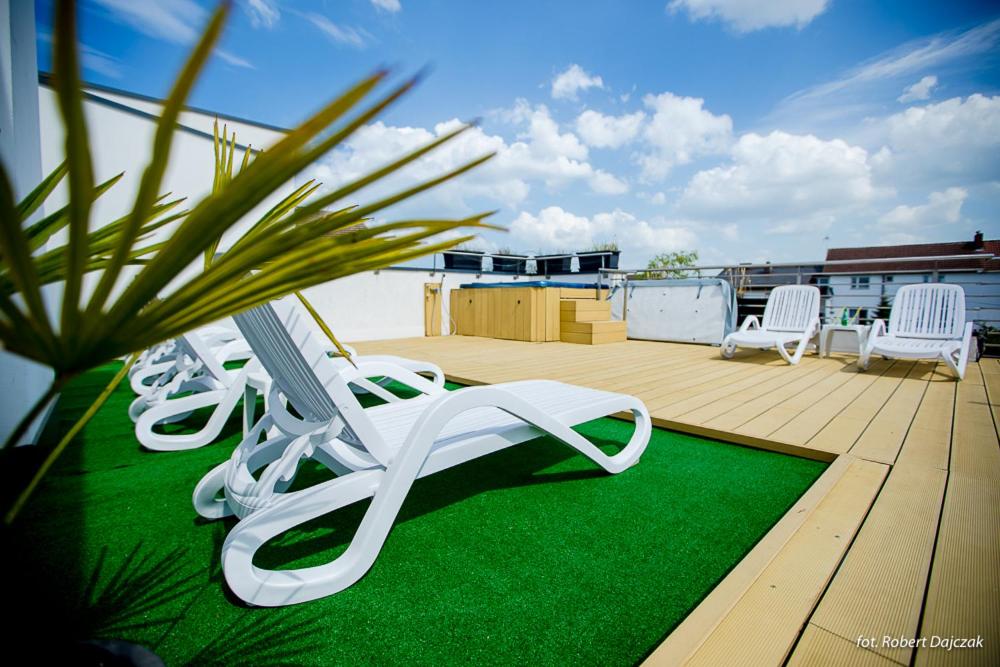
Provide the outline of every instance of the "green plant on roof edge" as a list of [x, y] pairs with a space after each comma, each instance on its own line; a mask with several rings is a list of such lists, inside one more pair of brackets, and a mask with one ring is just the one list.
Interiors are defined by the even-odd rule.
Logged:
[[[52, 385], [12, 432], [5, 446], [16, 442], [45, 406], [69, 380], [84, 371], [204, 325], [316, 284], [430, 254], [472, 240], [473, 234], [442, 241], [432, 238], [445, 231], [486, 228], [486, 213], [459, 219], [403, 220], [330, 237], [325, 234], [353, 226], [377, 212], [460, 175], [493, 157], [487, 154], [446, 173], [367, 204], [325, 210], [414, 161], [468, 129], [463, 126], [374, 171], [341, 186], [282, 216], [265, 216], [221, 253], [214, 253], [223, 234], [303, 168], [336, 147], [415, 86], [419, 76], [381, 91], [388, 73], [380, 70], [349, 88], [251, 162], [230, 181], [182, 214], [165, 215], [180, 203], [158, 194], [168, 162], [175, 126], [189, 94], [217, 42], [232, 3], [219, 4], [164, 102], [148, 163], [142, 176], [132, 209], [121, 219], [91, 230], [91, 209], [95, 200], [121, 176], [96, 186], [83, 110], [74, 1], [60, 0], [55, 9], [53, 49], [54, 85], [65, 132], [65, 162], [20, 202], [16, 202], [8, 174], [0, 164], [0, 341], [5, 350], [51, 367], [56, 375]], [[35, 224], [26, 223], [61, 181], [67, 180], [67, 206]], [[189, 266], [207, 255], [215, 258], [199, 273], [176, 285], [174, 279]], [[84, 274], [97, 273], [93, 292], [81, 300]], [[46, 303], [44, 285], [62, 286], [57, 303]], [[64, 228], [68, 239], [56, 248], [42, 247]]]

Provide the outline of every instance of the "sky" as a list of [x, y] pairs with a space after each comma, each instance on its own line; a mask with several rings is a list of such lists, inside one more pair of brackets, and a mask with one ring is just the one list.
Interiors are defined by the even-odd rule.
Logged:
[[[976, 230], [1000, 238], [1000, 6], [995, 3], [834, 0], [727, 0], [462, 2], [455, 0], [237, 0], [221, 42], [190, 100], [192, 106], [289, 128], [376, 68], [388, 66], [397, 82], [426, 69], [420, 86], [297, 178], [316, 178], [329, 188], [350, 181], [472, 119], [477, 125], [394, 177], [359, 193], [359, 204], [436, 176], [489, 152], [497, 153], [486, 165], [378, 215], [377, 222], [414, 217], [458, 217], [495, 209], [491, 221], [508, 231], [487, 233], [474, 243], [486, 251], [577, 252], [611, 241], [621, 246], [623, 267], [640, 268], [658, 253], [695, 250], [706, 264], [823, 259], [827, 248], [970, 240]], [[80, 3], [80, 37], [86, 81], [162, 98], [215, 5], [207, 0], [86, 0]], [[51, 69], [51, 1], [36, 2], [40, 70]]]

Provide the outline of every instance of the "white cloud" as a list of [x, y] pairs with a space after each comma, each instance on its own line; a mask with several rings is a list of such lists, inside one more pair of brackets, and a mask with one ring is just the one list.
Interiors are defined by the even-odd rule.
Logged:
[[243, 4], [244, 9], [250, 18], [253, 27], [262, 27], [271, 28], [280, 20], [280, 13], [277, 3], [272, 0], [246, 0]]
[[980, 94], [975, 94], [964, 99], [957, 97], [934, 104], [910, 107], [879, 122], [875, 130], [885, 138], [888, 148], [881, 151], [877, 166], [881, 174], [898, 181], [935, 185], [943, 181], [986, 182], [996, 180], [1000, 170], [1000, 96], [987, 97]]
[[357, 48], [364, 48], [366, 41], [361, 31], [352, 27], [336, 24], [326, 17], [320, 14], [314, 13], [303, 13], [302, 16], [334, 41], [338, 43], [343, 44]]
[[715, 115], [704, 109], [704, 100], [699, 98], [681, 97], [667, 92], [659, 95], [646, 95], [642, 100], [652, 114], [642, 133], [648, 147], [637, 156], [644, 178], [651, 180], [663, 178], [675, 166], [689, 163], [698, 156], [724, 153], [732, 141], [732, 119], [727, 115]]
[[960, 221], [962, 207], [969, 193], [964, 188], [953, 187], [941, 192], [934, 192], [929, 195], [927, 204], [913, 206], [899, 205], [879, 218], [878, 222], [881, 227], [895, 231], [920, 227], [939, 226], [943, 224], [954, 224]]
[[752, 0], [673, 0], [667, 5], [670, 12], [685, 11], [692, 20], [720, 20], [739, 32], [749, 32], [765, 28], [794, 26], [798, 28], [802, 28], [823, 12], [829, 4], [829, 0], [770, 0], [763, 2]]
[[608, 116], [592, 110], [586, 110], [576, 118], [576, 130], [587, 145], [599, 148], [618, 148], [634, 139], [638, 133], [645, 117], [644, 113], [640, 111], [635, 113], [618, 116]]
[[193, 0], [164, 0], [157, 2], [135, 2], [131, 0], [94, 0], [100, 5], [109, 10], [116, 19], [149, 36], [175, 43], [186, 43], [194, 41], [199, 36], [195, 26], [204, 21], [207, 12]]
[[[950, 31], [911, 41], [881, 54], [848, 71], [837, 79], [796, 92], [780, 102], [771, 119], [778, 123], [804, 118], [827, 118], [851, 115], [866, 115], [871, 109], [872, 88], [897, 82], [901, 77], [913, 75], [942, 64], [965, 59], [976, 63], [974, 56], [995, 50], [1000, 40], [1000, 18], [964, 31]], [[893, 96], [898, 88], [893, 87]]]
[[629, 258], [629, 263], [634, 265], [645, 264], [646, 260], [654, 254], [692, 248], [696, 245], [697, 238], [692, 230], [684, 225], [662, 221], [655, 223], [640, 219], [620, 209], [597, 214], [591, 217], [576, 215], [557, 206], [543, 208], [538, 214], [521, 212], [510, 225], [509, 230], [514, 246], [526, 250], [547, 252], [574, 251], [586, 249], [599, 242], [616, 241]]
[[[525, 200], [534, 186], [542, 185], [551, 190], [558, 190], [574, 183], [581, 183], [597, 194], [616, 195], [628, 191], [628, 183], [604, 170], [596, 169], [587, 161], [587, 148], [571, 133], [563, 133], [543, 105], [533, 107], [520, 100], [513, 111], [504, 112], [508, 119], [517, 123], [524, 131], [511, 143], [498, 135], [490, 135], [478, 127], [471, 129], [412, 164], [381, 186], [380, 194], [410, 186], [417, 182], [438, 176], [487, 153], [496, 153], [496, 157], [484, 165], [422, 196], [421, 202], [437, 205], [437, 212], [466, 213], [485, 200], [493, 204], [513, 208]], [[310, 174], [330, 188], [349, 182], [457, 128], [461, 123], [455, 119], [437, 125], [432, 129], [390, 126], [380, 121], [361, 128], [340, 148], [321, 159]]]
[[221, 58], [228, 63], [235, 66], [252, 69], [256, 69], [249, 61], [223, 49], [216, 49], [215, 53]]
[[938, 83], [937, 77], [933, 75], [929, 75], [923, 77], [917, 82], [907, 87], [897, 101], [904, 104], [910, 102], [929, 99], [931, 91]]
[[399, 0], [371, 0], [372, 5], [378, 9], [384, 11], [391, 13], [398, 13], [402, 8]]
[[600, 194], [616, 195], [626, 193], [629, 189], [626, 182], [605, 171], [597, 169], [588, 182], [593, 191]]
[[701, 171], [693, 176], [681, 196], [680, 209], [683, 214], [704, 219], [764, 222], [768, 232], [789, 234], [831, 225], [839, 216], [858, 210], [882, 194], [873, 184], [866, 150], [837, 139], [828, 142], [811, 135], [794, 135], [776, 131], [764, 136], [753, 133], [742, 135], [732, 150], [732, 159], [729, 164]]
[[[83, 69], [95, 72], [111, 78], [121, 78], [122, 74], [121, 67], [121, 60], [107, 53], [79, 42], [81, 62]], [[47, 44], [52, 44], [52, 35], [46, 32], [38, 31], [37, 38]]]
[[[199, 37], [203, 25], [207, 19], [207, 12], [198, 4], [192, 0], [159, 0], [155, 2], [136, 2], [132, 0], [94, 0], [108, 10], [113, 18], [148, 36], [175, 44], [187, 44], [193, 42]], [[252, 68], [248, 61], [227, 51], [217, 48], [215, 53], [228, 63], [238, 66]]]
[[549, 158], [561, 156], [576, 160], [586, 160], [588, 156], [588, 149], [572, 132], [560, 133], [558, 124], [551, 116], [546, 106], [542, 105], [532, 107], [524, 99], [519, 99], [516, 103], [511, 115], [514, 122], [527, 123], [528, 130], [518, 137], [529, 141], [534, 154], [542, 158]]
[[602, 77], [595, 75], [590, 75], [577, 64], [572, 64], [564, 71], [555, 77], [551, 85], [551, 94], [554, 99], [563, 99], [576, 100], [579, 91], [585, 91], [591, 88], [604, 88]]

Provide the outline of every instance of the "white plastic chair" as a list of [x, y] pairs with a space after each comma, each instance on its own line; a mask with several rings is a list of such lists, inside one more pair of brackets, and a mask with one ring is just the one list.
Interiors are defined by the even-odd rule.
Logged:
[[[769, 296], [763, 317], [763, 322], [759, 322], [756, 316], [750, 316], [745, 319], [739, 330], [729, 335], [723, 340], [720, 351], [724, 358], [733, 358], [737, 346], [763, 349], [776, 348], [780, 355], [790, 364], [798, 364], [809, 344], [820, 332], [819, 310], [820, 304], [820, 293], [817, 287], [810, 285], [787, 285], [774, 288]], [[796, 347], [791, 355], [787, 348], [790, 344]]]
[[893, 300], [888, 326], [880, 318], [874, 322], [859, 362], [861, 370], [866, 370], [871, 356], [877, 354], [888, 358], [907, 359], [941, 359], [959, 378], [963, 380], [970, 351], [973, 323], [965, 321], [965, 293], [960, 285], [929, 283], [900, 286]]
[[[276, 302], [236, 316], [235, 320], [273, 380], [268, 411], [236, 449], [231, 458], [204, 477], [195, 490], [193, 500], [197, 512], [205, 518], [242, 517], [225, 540], [221, 553], [224, 575], [234, 594], [259, 607], [293, 604], [335, 594], [359, 580], [374, 563], [414, 480], [502, 449], [547, 434], [578, 450], [609, 472], [618, 473], [637, 463], [648, 442], [651, 429], [647, 408], [634, 397], [546, 381], [527, 381], [446, 391], [416, 376], [406, 382], [426, 394], [413, 399], [363, 409], [347, 386], [359, 371], [337, 369], [301, 316], [286, 303]], [[323, 565], [291, 570], [268, 570], [253, 565], [254, 553], [269, 540], [308, 521], [366, 498], [373, 498], [349, 546], [339, 557]], [[635, 416], [635, 431], [624, 448], [610, 457], [571, 428], [577, 424], [628, 410]], [[298, 491], [286, 492], [303, 459], [314, 459], [334, 471], [338, 477]], [[285, 406], [286, 400], [301, 417], [295, 417]]]

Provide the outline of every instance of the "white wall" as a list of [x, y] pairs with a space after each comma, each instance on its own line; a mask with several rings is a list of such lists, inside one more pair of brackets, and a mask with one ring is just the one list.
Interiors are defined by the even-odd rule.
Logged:
[[[0, 0], [0, 158], [19, 198], [25, 195], [39, 183], [42, 174], [39, 147], [39, 119], [37, 99], [37, 71], [34, 2], [20, 0]], [[0, 414], [0, 443], [4, 442], [23, 417], [45, 392], [51, 383], [53, 375], [50, 369], [0, 350], [0, 388], [3, 398]], [[47, 415], [43, 414], [32, 426], [18, 444], [34, 441]]]
[[[442, 334], [447, 335], [455, 328], [450, 318], [450, 292], [466, 283], [526, 282], [545, 279], [539, 276], [521, 276], [516, 278], [511, 275], [437, 271], [432, 275], [429, 270], [391, 269], [368, 272], [321, 284], [304, 291], [306, 296], [337, 337], [345, 341], [358, 341], [424, 336], [424, 285], [428, 283], [442, 284]], [[549, 281], [592, 283], [597, 281], [597, 274], [576, 274], [567, 276], [554, 276]]]
[[[142, 113], [136, 114], [119, 106], [127, 97], [119, 96], [114, 105], [103, 104], [98, 100], [86, 99], [84, 108], [89, 134], [95, 180], [101, 182], [123, 171], [125, 176], [98, 200], [92, 211], [92, 228], [96, 228], [121, 216], [131, 209], [149, 154], [156, 128], [155, 121], [147, 112], [159, 112], [155, 104], [141, 101]], [[214, 154], [212, 136], [199, 132], [189, 132], [182, 128], [175, 132], [169, 164], [159, 192], [187, 198], [176, 210], [189, 209], [210, 192], [214, 173]], [[63, 160], [64, 133], [54, 91], [49, 86], [36, 84], [40, 118], [42, 167], [47, 174]], [[245, 219], [224, 236], [221, 245], [223, 249], [266, 211], [295, 188], [290, 182], [264, 200]], [[65, 202], [65, 183], [50, 198], [50, 206], [58, 206]], [[201, 270], [199, 259], [175, 281], [174, 286]], [[210, 134], [212, 119], [188, 111], [187, 118], [197, 118], [199, 127], [207, 125]], [[84, 298], [95, 284], [98, 276], [92, 275], [85, 281]], [[238, 136], [255, 134], [248, 126], [235, 126]], [[118, 286], [119, 291], [135, 270], [127, 270]], [[63, 243], [65, 236], [59, 235], [50, 244]], [[237, 148], [235, 159], [239, 163], [243, 153]], [[272, 138], [278, 133], [267, 131]]]

